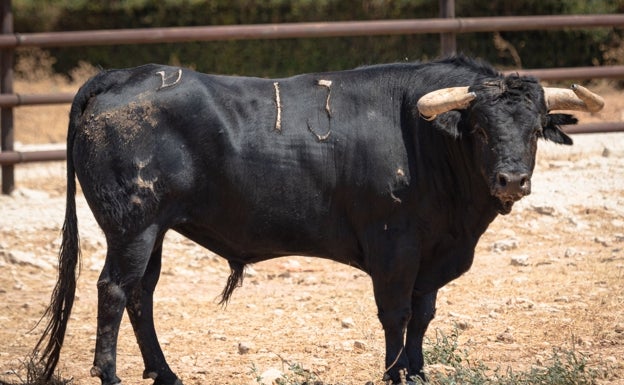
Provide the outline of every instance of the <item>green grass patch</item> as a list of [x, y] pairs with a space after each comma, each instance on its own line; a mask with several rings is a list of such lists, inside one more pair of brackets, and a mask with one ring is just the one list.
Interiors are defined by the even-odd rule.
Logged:
[[429, 385], [451, 385], [460, 384], [483, 385], [588, 385], [597, 384], [598, 380], [610, 378], [611, 374], [606, 365], [600, 365], [600, 369], [588, 365], [587, 357], [577, 350], [574, 344], [571, 349], [554, 348], [549, 358], [542, 365], [534, 364], [528, 371], [514, 371], [510, 366], [504, 369], [499, 367], [492, 368], [480, 361], [470, 359], [468, 350], [459, 348], [458, 340], [459, 334], [456, 328], [449, 336], [436, 329], [435, 341], [427, 341], [424, 354], [427, 365], [425, 369], [429, 369]]
[[[428, 385], [548, 385], [596, 385], [601, 380], [613, 380], [614, 375], [607, 365], [602, 362], [596, 363], [594, 367], [589, 367], [587, 357], [577, 350], [575, 346], [569, 349], [559, 348], [554, 348], [549, 357], [541, 364], [533, 364], [530, 370], [524, 371], [516, 371], [509, 367], [505, 368], [493, 368], [478, 360], [472, 360], [469, 356], [469, 350], [460, 348], [458, 340], [460, 332], [456, 329], [449, 335], [436, 329], [435, 340], [426, 340], [424, 350], [426, 364], [425, 369], [428, 375]], [[322, 380], [318, 375], [300, 365], [290, 363], [286, 373], [276, 381], [278, 385], [331, 385]], [[251, 373], [256, 375], [257, 384], [264, 384], [254, 365]], [[423, 385], [421, 379], [414, 379], [410, 384]], [[383, 384], [380, 380], [377, 384]], [[365, 385], [373, 385], [369, 382]]]

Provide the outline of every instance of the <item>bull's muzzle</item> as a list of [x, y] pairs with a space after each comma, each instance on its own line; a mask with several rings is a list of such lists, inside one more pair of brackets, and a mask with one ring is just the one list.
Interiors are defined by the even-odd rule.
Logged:
[[492, 188], [492, 195], [499, 199], [503, 207], [502, 212], [509, 212], [514, 203], [523, 197], [531, 193], [531, 180], [529, 174], [525, 173], [497, 172]]

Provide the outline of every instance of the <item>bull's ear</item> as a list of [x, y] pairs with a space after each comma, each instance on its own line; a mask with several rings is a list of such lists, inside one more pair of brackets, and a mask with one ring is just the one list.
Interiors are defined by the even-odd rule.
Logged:
[[438, 115], [433, 121], [432, 124], [435, 129], [438, 129], [455, 138], [461, 138], [461, 132], [459, 128], [459, 123], [461, 119], [461, 112], [453, 110]]
[[568, 125], [575, 124], [579, 121], [575, 117], [569, 114], [547, 114], [546, 121], [543, 127], [543, 135], [545, 139], [552, 141], [556, 143], [567, 145], [573, 145], [573, 140], [566, 134], [560, 129], [560, 125]]

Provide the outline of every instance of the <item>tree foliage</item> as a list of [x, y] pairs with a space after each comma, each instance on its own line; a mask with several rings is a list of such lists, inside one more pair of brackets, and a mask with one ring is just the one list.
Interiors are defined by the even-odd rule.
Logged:
[[[357, 2], [346, 0], [115, 0], [104, 2], [82, 0], [13, 0], [15, 31], [30, 32], [214, 25], [422, 18], [435, 18], [439, 13], [437, 0], [363, 0]], [[417, 35], [233, 41], [59, 48], [49, 50], [56, 59], [55, 70], [66, 73], [81, 60], [106, 68], [116, 68], [155, 62], [186, 65], [205, 72], [278, 77], [304, 72], [345, 69], [372, 63], [430, 59], [439, 55], [439, 36], [432, 34]], [[608, 54], [620, 47], [621, 30], [601, 29], [460, 34], [457, 38], [458, 50], [469, 55], [481, 57], [503, 67], [541, 68], [545, 67], [593, 65], [619, 61], [618, 55]], [[456, 17], [606, 13], [624, 12], [624, 0], [527, 0], [507, 1], [478, 0], [464, 1], [456, 0]]]

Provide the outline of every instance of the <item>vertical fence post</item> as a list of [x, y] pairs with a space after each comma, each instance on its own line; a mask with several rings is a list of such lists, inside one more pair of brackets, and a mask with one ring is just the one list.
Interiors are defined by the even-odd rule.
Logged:
[[[0, 60], [0, 94], [13, 94], [13, 59], [14, 53], [12, 48], [2, 49]], [[0, 109], [0, 151], [14, 151], [14, 145], [13, 109], [9, 107]], [[1, 30], [2, 34], [13, 34], [13, 18], [11, 0], [2, 0], [0, 14]], [[2, 165], [2, 194], [11, 194], [15, 187], [14, 174], [14, 165]]]
[[[447, 56], [452, 55], [456, 53], [456, 33], [440, 33], [440, 48], [442, 56]], [[439, 0], [440, 18], [455, 18], [455, 0]]]

